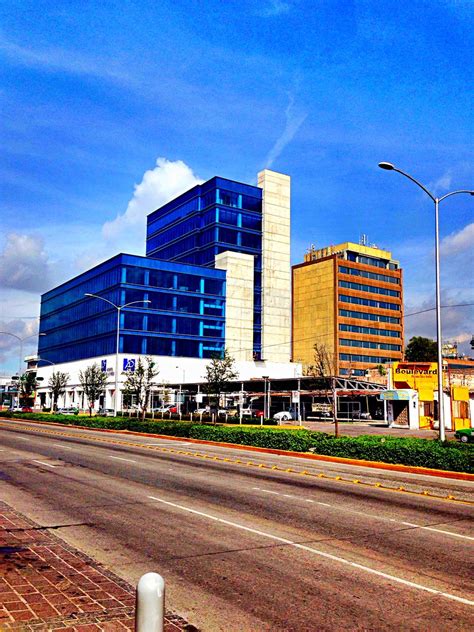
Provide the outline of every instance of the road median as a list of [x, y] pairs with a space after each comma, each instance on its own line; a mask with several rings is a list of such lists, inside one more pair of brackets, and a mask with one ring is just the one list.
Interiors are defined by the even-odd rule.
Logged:
[[129, 434], [183, 440], [210, 445], [231, 447], [236, 449], [283, 455], [315, 460], [409, 473], [414, 473], [470, 481], [474, 481], [474, 450], [472, 446], [451, 442], [443, 444], [437, 441], [411, 438], [385, 437], [370, 435], [359, 437], [339, 437], [303, 429], [290, 431], [277, 428], [250, 428], [192, 424], [188, 422], [163, 422], [122, 418], [76, 417], [56, 419], [60, 416], [29, 414], [7, 416], [4, 412], [0, 417], [14, 421], [23, 421], [107, 432], [125, 432]]

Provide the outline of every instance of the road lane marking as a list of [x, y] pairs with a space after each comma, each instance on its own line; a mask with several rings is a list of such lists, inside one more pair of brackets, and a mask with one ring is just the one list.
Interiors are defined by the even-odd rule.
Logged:
[[278, 495], [284, 497], [325, 506], [337, 510], [357, 514], [365, 517], [388, 521], [410, 527], [436, 532], [445, 535], [474, 541], [474, 537], [433, 527], [422, 525], [385, 517], [355, 510], [340, 507], [326, 503], [305, 498], [273, 491], [257, 487], [253, 487], [252, 490], [268, 494]]
[[[263, 465], [265, 468], [285, 473], [293, 473], [299, 476], [303, 474], [312, 478], [321, 478], [332, 482], [336, 481], [342, 484], [364, 486], [374, 491], [391, 492], [420, 496], [426, 499], [448, 502], [465, 505], [474, 506], [474, 501], [458, 498], [452, 495], [442, 496], [425, 491], [421, 492], [400, 487], [396, 488], [379, 483], [370, 482], [329, 475], [321, 472], [304, 472], [297, 470], [287, 469], [276, 466]], [[116, 445], [122, 445], [166, 453], [175, 453], [198, 458], [209, 459], [213, 457], [195, 452], [179, 452], [171, 448], [161, 447], [161, 444], [148, 444], [116, 439], [104, 438], [90, 430], [88, 434], [81, 434], [80, 429], [76, 432], [67, 432], [55, 430], [49, 428], [45, 429], [36, 427], [21, 427], [25, 431], [63, 437], [70, 437], [74, 439], [85, 439], [91, 441]], [[247, 463], [237, 458], [231, 459], [217, 459], [223, 462], [227, 462], [233, 465], [238, 465], [260, 467], [258, 463]], [[0, 427], [11, 429], [11, 423], [0, 423]], [[272, 455], [278, 457], [287, 455]], [[40, 422], [46, 425], [48, 422]], [[84, 427], [84, 432], [88, 431]]]
[[52, 444], [55, 446], [59, 447], [63, 449], [67, 449], [72, 450], [73, 448], [68, 446], [64, 446], [61, 444]]
[[22, 437], [18, 437], [18, 439], [26, 441], [31, 441], [31, 438]]
[[298, 543], [279, 536], [224, 519], [181, 505], [153, 496], [148, 496], [148, 498], [174, 508], [223, 524], [270, 539], [339, 563], [388, 580], [435, 595], [442, 596], [448, 599], [465, 604], [465, 605], [474, 606], [474, 601], [448, 593], [414, 582], [372, 568], [303, 544]]
[[400, 525], [401, 524], [412, 527], [426, 530], [435, 532], [446, 535], [474, 541], [474, 537], [469, 536], [462, 534], [460, 534], [433, 527], [420, 525], [412, 523], [400, 521]]
[[109, 458], [118, 460], [130, 462], [135, 463], [137, 462], [134, 460], [129, 459], [120, 457], [113, 456], [109, 456]]
[[37, 463], [53, 468], [57, 467], [56, 466], [49, 463], [38, 460], [31, 460], [36, 463]]

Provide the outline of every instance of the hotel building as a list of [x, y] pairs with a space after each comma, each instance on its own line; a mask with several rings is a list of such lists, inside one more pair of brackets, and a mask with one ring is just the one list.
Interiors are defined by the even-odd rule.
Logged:
[[314, 364], [314, 347], [316, 343], [325, 347], [331, 359], [336, 374], [362, 376], [369, 367], [402, 360], [404, 343], [403, 334], [403, 293], [402, 270], [390, 252], [374, 247], [347, 242], [339, 245], [316, 250], [312, 248], [306, 255], [303, 263], [293, 266], [292, 272], [293, 294], [292, 359], [307, 366]]

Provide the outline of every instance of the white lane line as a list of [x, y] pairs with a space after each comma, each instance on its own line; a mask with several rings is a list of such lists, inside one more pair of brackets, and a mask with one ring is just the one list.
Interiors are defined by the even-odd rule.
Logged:
[[61, 444], [53, 444], [53, 445], [61, 448], [66, 449], [72, 450], [73, 448], [68, 446], [64, 446]]
[[135, 463], [137, 462], [134, 460], [129, 459], [120, 457], [113, 456], [109, 456], [109, 458], [118, 460], [130, 462]]
[[36, 463], [37, 463], [53, 468], [57, 467], [56, 466], [49, 463], [37, 460], [31, 460]]
[[361, 515], [365, 517], [388, 521], [406, 526], [430, 531], [453, 537], [474, 541], [474, 537], [433, 527], [412, 523], [391, 518], [385, 518], [381, 516], [340, 507], [326, 503], [304, 498], [281, 493], [256, 487], [251, 489], [264, 493], [268, 493], [311, 503], [316, 502], [316, 504], [338, 510]]
[[442, 534], [469, 540], [474, 541], [474, 537], [469, 536], [462, 534], [460, 534], [433, 527], [425, 526], [407, 522], [401, 521], [400, 520], [400, 524], [416, 528], [437, 532]]
[[18, 437], [18, 439], [26, 441], [31, 441], [31, 439], [30, 438], [22, 437]]
[[442, 596], [448, 599], [468, 605], [474, 606], [474, 601], [419, 584], [372, 568], [320, 550], [315, 548], [292, 541], [273, 534], [249, 527], [230, 521], [181, 505], [153, 496], [148, 496], [148, 498], [161, 503], [214, 521], [288, 545], [314, 554], [324, 558], [383, 578], [400, 584], [436, 595]]

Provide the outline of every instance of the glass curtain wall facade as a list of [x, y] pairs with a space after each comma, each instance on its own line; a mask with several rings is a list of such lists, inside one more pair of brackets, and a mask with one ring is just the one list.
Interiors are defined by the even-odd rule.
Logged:
[[261, 319], [262, 305], [261, 301], [262, 253], [262, 189], [257, 187], [218, 177], [214, 177], [202, 185], [198, 185], [150, 214], [147, 220], [147, 257], [208, 267], [213, 267], [216, 255], [226, 251], [233, 251], [255, 256], [254, 289], [254, 357], [261, 358]]
[[41, 358], [56, 364], [116, 353], [117, 310], [102, 300], [86, 297], [85, 293], [97, 294], [118, 305], [141, 300], [151, 300], [148, 305], [135, 305], [121, 311], [119, 346], [120, 353], [126, 353], [207, 358], [223, 352], [225, 341], [225, 271], [204, 267], [180, 264], [131, 255], [121, 254], [44, 294], [41, 301], [40, 333], [38, 353]]

